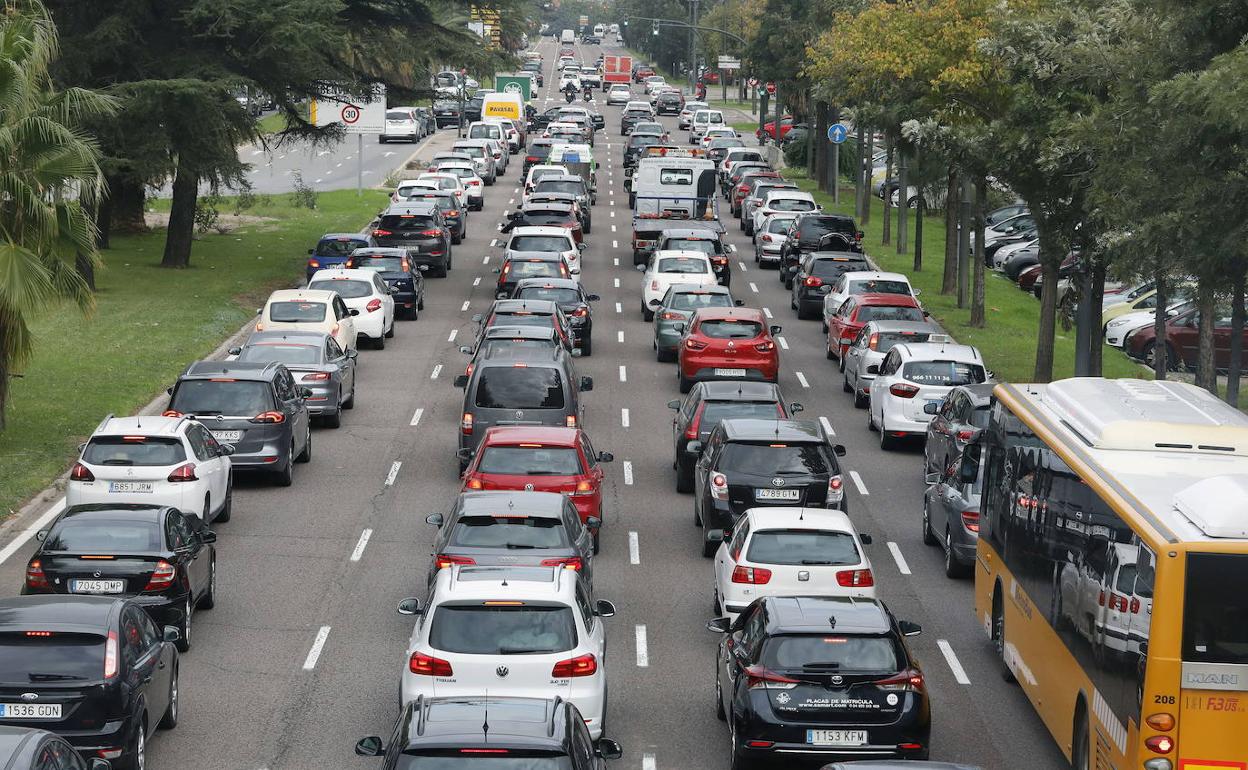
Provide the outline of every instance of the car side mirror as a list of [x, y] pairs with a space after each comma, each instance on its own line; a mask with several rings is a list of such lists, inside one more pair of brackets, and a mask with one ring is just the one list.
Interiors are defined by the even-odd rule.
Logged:
[[582, 357], [583, 353], [582, 349], [578, 347], [571, 348], [570, 354], [572, 357], [577, 358]]
[[646, 272], [646, 266], [640, 264], [635, 266], [635, 268], [638, 272], [642, 272], [642, 273]]
[[473, 347], [465, 345], [459, 347], [459, 351], [463, 354], [470, 355], [474, 353]]
[[597, 294], [588, 294], [585, 298], [587, 302], [595, 302], [600, 301], [601, 297]]
[[846, 455], [846, 449], [844, 445], [840, 444], [835, 444], [837, 445], [833, 445], [833, 450], [834, 454], [838, 457], [842, 457]]
[[358, 359], [358, 350], [354, 349], [350, 349], [346, 351], [346, 357], [352, 360]]
[[795, 402], [789, 403], [789, 413], [794, 414], [804, 411], [804, 407], [801, 403]]
[[931, 316], [930, 312], [926, 310], [922, 310], [922, 314], [924, 318], [930, 318]]
[[686, 328], [686, 324], [682, 321], [683, 322], [676, 322], [672, 327], [675, 332], [679, 334], [683, 334]]
[[408, 616], [419, 615], [423, 613], [420, 600], [414, 597], [409, 597], [400, 601], [397, 606], [397, 610], [399, 614]]
[[937, 414], [940, 405], [939, 402], [928, 402], [924, 404], [923, 410], [924, 414], [933, 415]]
[[706, 624], [706, 628], [710, 631], [717, 633], [728, 633], [731, 628], [731, 620], [726, 617], [720, 617], [712, 620]]
[[444, 523], [444, 516], [440, 513], [434, 513], [426, 516], [426, 523], [434, 526], [441, 527]]
[[42, 541], [46, 538], [48, 534], [48, 530], [40, 530], [36, 533], [35, 537], [37, 541]]
[[674, 399], [667, 402], [667, 407], [670, 409], [677, 410], [680, 408], [681, 404], [680, 400]]
[[579, 267], [574, 267], [569, 270], [570, 274], [574, 275], [578, 275], [582, 272], [581, 271]]
[[614, 457], [613, 453], [604, 451], [598, 453], [597, 461], [601, 463], [608, 463], [614, 461]]
[[782, 333], [782, 327], [779, 325], [771, 325], [769, 328], [770, 334], [775, 335]]
[[181, 633], [178, 628], [171, 626], [164, 626], [162, 630], [162, 637], [165, 642], [178, 642], [182, 637]]
[[583, 392], [592, 391], [593, 389], [593, 378], [589, 376], [582, 376], [580, 379], [579, 390]]
[[914, 289], [912, 288], [911, 292], [913, 296], [917, 297], [918, 296], [923, 292], [919, 289]]
[[703, 442], [696, 440], [695, 441], [691, 441], [686, 445], [685, 452], [692, 455], [700, 455], [703, 448]]
[[264, 308], [257, 308], [256, 311], [256, 315], [260, 315], [262, 313], [263, 309]]
[[454, 386], [462, 389], [466, 387], [469, 381], [469, 377], [465, 373], [460, 375], [456, 376], [453, 382]]
[[355, 754], [362, 756], [381, 756], [386, 752], [381, 738], [376, 736], [369, 736], [358, 741], [355, 747]]
[[172, 395], [173, 393], [173, 388], [174, 387], [170, 386], [165, 389], [166, 394], [168, 395]]
[[875, 364], [867, 366], [867, 373], [874, 374], [878, 375], [880, 370], [879, 369], [879, 365]]
[[583, 251], [587, 249], [587, 244], [583, 243], [579, 243], [578, 242], [577, 247], [579, 251]]
[[209, 529], [199, 534], [201, 542], [205, 544], [212, 544], [217, 542], [217, 534]]
[[307, 252], [309, 255], [313, 255], [314, 254], [314, 250], [313, 248], [309, 248], [307, 251]]
[[706, 536], [706, 542], [720, 544], [728, 537], [730, 537], [730, 531], [723, 529], [716, 529], [708, 532]]
[[595, 608], [595, 615], [605, 618], [613, 617], [616, 613], [616, 607], [612, 602], [605, 600], [597, 600]]
[[979, 465], [978, 460], [964, 456], [958, 469], [958, 476], [960, 483], [969, 484], [974, 482], [978, 475]]
[[741, 299], [735, 299], [734, 302], [734, 306], [739, 307], [741, 307], [745, 305], [745, 301]]
[[470, 320], [475, 323], [481, 323], [484, 319], [483, 314], [478, 313], [471, 316]]
[[595, 743], [595, 751], [600, 758], [611, 760], [622, 758], [623, 751], [619, 743], [611, 739], [601, 738]]
[[585, 524], [585, 528], [592, 530], [600, 529], [602, 522], [599, 517], [591, 516], [586, 519]]
[[898, 622], [898, 626], [899, 630], [903, 636], [908, 637], [919, 636], [922, 632], [922, 628], [920, 624], [903, 620]]
[[111, 770], [112, 765], [109, 761], [101, 758], [91, 758], [89, 765], [90, 770]]
[[501, 269], [496, 267], [490, 271], [494, 274], [501, 274]]
[[937, 472], [928, 472], [930, 473], [925, 473], [924, 478], [925, 484], [930, 485], [938, 483], [940, 480], [940, 474]]
[[867, 545], [872, 544], [873, 540], [872, 535], [865, 533], [859, 533], [859, 539], [862, 544]]
[[360, 311], [355, 308], [351, 308], [353, 309], [349, 309], [349, 315], [352, 316], [358, 316], [360, 315]]
[[242, 351], [242, 347], [230, 347], [227, 352], [229, 355], [236, 356], [240, 355]]

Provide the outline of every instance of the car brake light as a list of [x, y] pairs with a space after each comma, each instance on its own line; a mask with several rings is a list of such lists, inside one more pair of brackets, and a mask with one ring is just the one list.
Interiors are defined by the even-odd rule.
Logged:
[[809, 276], [803, 280], [803, 285], [809, 287], [817, 287], [822, 286], [823, 282], [821, 278], [814, 276]]
[[879, 337], [879, 333], [873, 333], [870, 337], [868, 343], [868, 348], [874, 351], [878, 349]]
[[579, 307], [570, 314], [573, 317], [586, 317], [588, 314], [588, 309], [585, 307]]
[[167, 561], [159, 560], [156, 564], [147, 584], [144, 591], [158, 591], [166, 589], [172, 585], [177, 576], [177, 572], [175, 567]]
[[176, 483], [181, 482], [190, 482], [198, 480], [195, 470], [195, 465], [189, 462], [181, 465], [174, 469], [167, 477], [167, 481]]
[[828, 503], [839, 502], [843, 497], [843, 478], [839, 475], [834, 475], [829, 478], [827, 489], [827, 495], [826, 499]]
[[383, 237], [393, 235], [393, 232], [388, 230], [382, 229], [376, 229], [372, 232], [374, 237]]
[[593, 494], [595, 490], [594, 490], [592, 482], [588, 480], [582, 480], [577, 482], [575, 489], [572, 493], [573, 496], [584, 496]]
[[249, 420], [249, 422], [267, 424], [280, 424], [285, 422], [285, 416], [282, 412], [274, 411], [268, 411], [257, 415]]
[[589, 676], [594, 675], [598, 669], [596, 655], [588, 653], [577, 657], [557, 662], [552, 669], [551, 678], [569, 678]]
[[442, 230], [434, 228], [436, 229], [429, 229], [421, 231], [419, 234], [426, 237], [438, 237], [442, 235]]
[[684, 433], [684, 437], [691, 440], [695, 440], [699, 437], [700, 422], [706, 403], [702, 402], [698, 407], [692, 420], [691, 420]]
[[470, 413], [464, 413], [461, 420], [461, 431], [463, 435], [471, 435], [473, 432], [473, 415]]
[[413, 674], [440, 677], [449, 677], [454, 675], [450, 661], [426, 655], [419, 652], [413, 652], [409, 660], [409, 669]]
[[29, 562], [26, 572], [26, 587], [30, 589], [48, 589], [50, 586], [39, 559], [34, 559]]
[[87, 482], [96, 480], [93, 474], [82, 462], [76, 462], [72, 468], [70, 476], [71, 480]]
[[792, 689], [798, 684], [798, 680], [790, 678], [769, 670], [759, 665], [745, 667], [747, 689]]
[[561, 567], [579, 572], [583, 566], [581, 557], [564, 557], [562, 558], [553, 558], [545, 559], [540, 562], [540, 566], [551, 567]]
[[453, 565], [475, 565], [475, 560], [470, 557], [449, 555], [445, 554], [438, 554], [435, 558], [435, 564], [437, 569], [442, 569], [447, 568]]
[[308, 267], [313, 268], [319, 268], [320, 266], [318, 260], [314, 259], [308, 259]]
[[693, 351], [699, 351], [707, 348], [707, 343], [693, 339], [688, 339], [685, 343], [686, 349]]
[[1131, 597], [1129, 611], [1132, 614], [1138, 614], [1141, 607], [1141, 603], [1138, 597]]
[[956, 435], [957, 439], [963, 441], [969, 441], [975, 437], [977, 431], [972, 429], [965, 429], [963, 430], [959, 430]]
[[669, 311], [665, 311], [659, 315], [660, 320], [673, 321], [683, 320], [684, 316], [679, 313]]
[[309, 382], [326, 381], [330, 379], [331, 375], [329, 373], [319, 372], [315, 372], [304, 375], [300, 381]]
[[538, 157], [529, 155], [525, 157], [524, 161], [527, 163], [535, 163], [540, 160]]
[[470, 186], [480, 186], [480, 182], [476, 180], [470, 180], [469, 183]]
[[577, 427], [577, 419], [575, 415], [567, 415], [565, 418], [565, 427]]
[[115, 631], [110, 630], [107, 635], [104, 659], [104, 676], [105, 680], [110, 680], [116, 677], [118, 673], [118, 637]]
[[167, 417], [179, 417], [183, 416], [183, 413], [176, 410], [169, 409], [162, 412], [162, 416]]
[[845, 587], [869, 587], [874, 585], [874, 580], [873, 575], [870, 569], [861, 569], [859, 570], [843, 570], [837, 572], [836, 577], [838, 585]]
[[755, 345], [754, 348], [759, 352], [765, 353], [773, 351], [775, 348], [775, 343], [770, 341], [766, 341]]
[[924, 679], [922, 673], [916, 669], [907, 669], [892, 677], [875, 681], [874, 684], [877, 688], [888, 691], [897, 691], [920, 692], [924, 689]]
[[758, 585], [765, 584], [769, 582], [772, 572], [768, 569], [757, 567], [748, 567], [737, 565], [732, 572], [731, 581], [734, 583], [738, 583]]
[[889, 391], [891, 394], [900, 398], [912, 398], [919, 392], [919, 388], [913, 385], [900, 383], [890, 386]]
[[1155, 753], [1162, 754], [1168, 754], [1173, 750], [1174, 746], [1173, 740], [1170, 736], [1164, 735], [1149, 737], [1145, 742], [1146, 747]]
[[969, 531], [979, 533], [979, 523], [980, 515], [978, 511], [974, 510], [967, 510], [960, 512], [964, 527]]
[[374, 298], [367, 303], [366, 307], [366, 311], [370, 313], [375, 312], [381, 309], [382, 303], [380, 299]]

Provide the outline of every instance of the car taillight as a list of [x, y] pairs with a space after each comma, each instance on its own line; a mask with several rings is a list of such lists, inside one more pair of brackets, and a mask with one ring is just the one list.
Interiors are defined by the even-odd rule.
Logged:
[[684, 316], [679, 313], [669, 311], [665, 311], [659, 315], [660, 320], [673, 321], [683, 320]]
[[798, 680], [790, 678], [769, 670], [759, 665], [745, 667], [747, 689], [793, 689], [798, 684]]
[[1162, 735], [1146, 738], [1145, 745], [1149, 750], [1159, 754], [1168, 754], [1173, 750], [1174, 746], [1173, 740], [1170, 736]]
[[428, 229], [420, 232], [419, 234], [426, 237], [440, 237], [442, 234], [442, 230], [438, 229]]
[[920, 692], [924, 689], [924, 679], [922, 673], [916, 669], [907, 669], [889, 678], [878, 680], [873, 683], [877, 688], [888, 691], [897, 691]]
[[480, 186], [481, 182], [476, 180], [469, 180], [469, 185], [472, 186]]
[[827, 486], [827, 495], [826, 500], [830, 503], [839, 502], [843, 497], [844, 488], [842, 476], [838, 475], [834, 475], [829, 478]]
[[29, 562], [26, 572], [25, 581], [27, 588], [37, 590], [48, 589], [50, 586], [39, 559], [34, 559]]
[[693, 339], [688, 339], [685, 343], [685, 348], [692, 351], [699, 351], [707, 348], [707, 343]]
[[590, 676], [596, 673], [598, 668], [596, 657], [592, 652], [577, 657], [561, 661], [555, 664], [551, 674], [551, 678], [569, 678]]
[[409, 669], [412, 674], [440, 677], [453, 677], [453, 670], [450, 661], [426, 655], [420, 652], [413, 652], [409, 659]]
[[873, 333], [870, 337], [868, 343], [868, 348], [874, 351], [878, 349], [879, 337], [879, 333]]
[[375, 312], [381, 309], [382, 303], [380, 299], [374, 298], [367, 303], [366, 307], [366, 311], [370, 313]]
[[764, 353], [770, 352], [775, 349], [775, 342], [767, 341], [755, 345], [754, 347], [756, 351]]
[[710, 492], [713, 499], [720, 500], [727, 500], [728, 494], [727, 480], [725, 475], [721, 473], [714, 473], [710, 480]]
[[331, 376], [329, 373], [319, 372], [315, 372], [304, 375], [301, 379], [301, 381], [308, 382], [317, 382], [329, 380]]
[[592, 481], [586, 480], [582, 480], [577, 482], [575, 489], [570, 493], [574, 496], [580, 496], [591, 495], [595, 492]]
[[529, 163], [536, 163], [540, 160], [538, 157], [529, 155], [525, 157], [524, 162]]
[[891, 394], [900, 398], [912, 398], [920, 391], [917, 386], [902, 383], [898, 383], [890, 386], [889, 391]]
[[372, 232], [374, 237], [383, 237], [393, 235], [393, 231], [382, 229], [376, 229]]
[[147, 584], [144, 591], [160, 591], [166, 589], [172, 585], [177, 576], [177, 572], [175, 567], [167, 561], [159, 560], [156, 564]]
[[174, 469], [167, 477], [167, 481], [172, 482], [192, 482], [198, 480], [195, 470], [195, 464], [187, 462]]
[[809, 276], [803, 280], [803, 285], [809, 287], [817, 287], [822, 286], [823, 282], [821, 278], [814, 276]]
[[737, 188], [737, 192], [742, 195], [748, 192], [748, 185], [743, 184]]
[[1129, 612], [1132, 614], [1138, 614], [1141, 607], [1141, 603], [1138, 597], [1132, 597], [1130, 601]]
[[106, 645], [104, 657], [104, 680], [110, 680], [116, 677], [118, 673], [119, 651], [118, 646], [118, 637], [116, 632], [110, 630], [107, 635], [106, 640]]
[[464, 413], [461, 420], [461, 431], [463, 435], [471, 435], [473, 432], [473, 415], [470, 413]]
[[584, 307], [579, 307], [570, 314], [571, 317], [588, 317], [588, 308]]
[[969, 531], [979, 533], [979, 523], [980, 515], [979, 511], [973, 510], [961, 511], [961, 516], [964, 527]]
[[758, 567], [748, 567], [737, 565], [732, 572], [731, 581], [735, 583], [759, 585], [768, 583], [772, 574], [771, 570]]
[[435, 558], [435, 564], [437, 569], [441, 569], [449, 567], [453, 565], [475, 565], [475, 560], [470, 557], [442, 554], [438, 554]]
[[162, 416], [167, 417], [179, 417], [184, 416], [182, 412], [175, 410], [169, 409], [162, 412]]
[[969, 441], [975, 437], [977, 431], [973, 429], [965, 429], [963, 430], [959, 430], [956, 434], [957, 439], [961, 441]]
[[308, 259], [308, 267], [313, 268], [319, 268], [320, 266], [318, 260], [314, 259]]
[[540, 566], [553, 567], [561, 567], [572, 570], [579, 571], [583, 568], [583, 563], [581, 557], [564, 557], [560, 558], [553, 558], [545, 559], [540, 562]]
[[283, 412], [276, 411], [268, 411], [251, 418], [249, 422], [267, 424], [279, 424], [284, 423], [286, 418]]
[[874, 585], [874, 580], [873, 575], [870, 569], [860, 569], [858, 570], [844, 570], [836, 572], [836, 579], [838, 584], [842, 587], [870, 587]]
[[575, 415], [567, 415], [565, 418], [565, 426], [571, 428], [577, 426], [577, 419]]
[[95, 481], [93, 473], [81, 462], [76, 462], [72, 468], [70, 476], [71, 480], [84, 482]]

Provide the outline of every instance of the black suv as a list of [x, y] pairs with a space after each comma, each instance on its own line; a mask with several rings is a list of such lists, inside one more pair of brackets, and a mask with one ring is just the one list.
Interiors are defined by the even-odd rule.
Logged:
[[505, 760], [499, 767], [522, 767], [528, 770], [603, 770], [606, 760], [622, 757], [622, 750], [616, 742], [605, 738], [593, 742], [581, 715], [573, 704], [558, 697], [551, 700], [534, 698], [481, 696], [467, 697], [417, 698], [402, 709], [388, 747], [376, 736], [361, 739], [356, 745], [356, 753], [363, 756], [385, 756], [384, 770], [413, 770], [478, 766], [473, 760], [485, 762], [483, 769], [496, 759]]
[[526, 278], [517, 282], [510, 296], [515, 299], [550, 301], [556, 303], [563, 312], [570, 325], [575, 349], [579, 348], [583, 356], [592, 356], [592, 332], [593, 324], [590, 303], [599, 301], [599, 295], [586, 293], [581, 282], [568, 278]]
[[824, 298], [843, 273], [858, 271], [868, 271], [872, 269], [863, 254], [850, 252], [812, 252], [803, 254], [801, 260], [790, 274], [786, 276], [782, 268], [782, 280], [791, 290], [790, 307], [796, 311], [799, 319], [822, 317]]
[[624, 110], [621, 119], [621, 126], [620, 135], [623, 136], [630, 134], [633, 127], [637, 122], [647, 121], [651, 121], [654, 117], [649, 109], [634, 108]]
[[793, 759], [832, 760], [888, 757], [927, 760], [930, 750], [930, 706], [923, 673], [904, 640], [922, 632], [918, 624], [899, 620], [878, 600], [823, 596], [794, 597], [764, 597], [756, 600], [732, 622], [724, 616], [708, 623], [708, 629], [721, 634], [716, 665], [716, 715], [730, 724], [732, 767], [742, 767], [757, 760]]
[[864, 253], [861, 243], [863, 234], [857, 227], [853, 218], [849, 216], [820, 213], [811, 213], [798, 215], [790, 226], [782, 252], [782, 270], [796, 265], [802, 253], [820, 250]]
[[751, 508], [770, 506], [830, 507], [846, 511], [843, 479], [837, 458], [845, 453], [844, 446], [831, 444], [820, 424], [814, 421], [785, 419], [725, 419], [715, 428], [706, 442], [690, 440], [684, 451], [698, 457], [694, 470], [694, 520], [703, 529], [703, 556], [710, 557], [718, 547], [719, 539], [711, 533], [731, 529], [735, 519]]
[[446, 221], [435, 200], [419, 199], [392, 204], [381, 214], [371, 234], [378, 248], [405, 248], [410, 254], [410, 266], [424, 265], [436, 276], [445, 277], [452, 263], [451, 244], [453, 240], [452, 228]]
[[436, 128], [441, 128], [459, 125], [460, 119], [460, 114], [458, 102], [447, 100], [439, 100], [433, 104], [433, 113], [436, 123]]

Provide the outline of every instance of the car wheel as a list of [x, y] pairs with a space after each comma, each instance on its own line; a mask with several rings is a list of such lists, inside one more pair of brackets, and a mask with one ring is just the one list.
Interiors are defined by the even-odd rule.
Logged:
[[840, 372], [844, 373], [846, 364], [846, 356], [843, 355], [838, 357], [838, 367]]
[[888, 436], [885, 420], [882, 411], [879, 425], [880, 445], [880, 449], [884, 451], [889, 451], [893, 449], [895, 444], [895, 440]]
[[867, 408], [869, 405], [869, 395], [862, 393], [855, 385], [854, 390], [854, 408]]
[[189, 651], [192, 643], [193, 615], [194, 604], [190, 593], [188, 591], [184, 606], [184, 617], [179, 626], [180, 637], [175, 643], [176, 648], [182, 653]]
[[593, 553], [596, 555], [600, 553], [600, 530], [596, 530], [593, 532], [592, 539]]
[[679, 390], [682, 394], [690, 391], [693, 385], [693, 380], [685, 378], [682, 373], [679, 377]]
[[582, 341], [580, 348], [583, 357], [588, 357], [592, 356], [592, 351], [593, 347], [592, 342], [592, 337], [587, 336]]
[[656, 360], [660, 362], [664, 362], [666, 363], [676, 361], [676, 355], [674, 351], [660, 350], [656, 348]]
[[929, 502], [925, 494], [921, 523], [923, 544], [928, 546], [935, 545], [937, 541], [931, 529]]
[[210, 576], [208, 587], [197, 603], [199, 609], [209, 610], [215, 607], [215, 595], [217, 580], [217, 572], [215, 555], [210, 563]]
[[835, 357], [833, 353], [830, 336], [825, 335], [825, 355], [826, 359], [830, 360], [834, 360]]
[[945, 553], [944, 570], [947, 577], [953, 579], [961, 578], [965, 575], [966, 571], [965, 567], [957, 559], [953, 547], [950, 528], [946, 527], [944, 547], [945, 547]]
[[753, 765], [740, 751], [740, 742], [735, 721], [735, 719], [730, 719], [730, 770], [745, 770]]
[[232, 515], [232, 495], [233, 491], [232, 486], [232, 474], [227, 480], [226, 494], [224, 503], [214, 522], [228, 522]]
[[288, 487], [292, 485], [293, 481], [294, 447], [292, 442], [287, 461], [283, 470], [276, 472], [276, 484], [279, 486]]
[[309, 427], [307, 435], [304, 449], [295, 459], [296, 462], [301, 463], [306, 463], [310, 461], [312, 456], [312, 435]]
[[718, 661], [716, 667], [715, 692], [715, 716], [721, 721], [726, 721], [727, 717], [723, 705], [723, 698]]
[[131, 766], [136, 770], [146, 770], [146, 729], [145, 720], [140, 720], [139, 724], [136, 728], [135, 735], [131, 743]]
[[[417, 320], [418, 316], [417, 312], [425, 309], [425, 297], [423, 289], [419, 296], [416, 305], [416, 310], [411, 315], [412, 320]], [[449, 268], [449, 261], [448, 263], [448, 270]]]
[[752, 219], [745, 223], [743, 228], [747, 236], [753, 237], [754, 232], [753, 221]]
[[349, 410], [354, 408], [356, 395], [354, 381], [352, 389], [349, 397], [345, 401], [341, 401], [341, 409]]
[[1004, 629], [1005, 625], [1003, 603], [1000, 594], [996, 593], [993, 600], [992, 633], [992, 638], [996, 648], [997, 655], [1000, 665], [1000, 674], [1003, 680], [1008, 683], [1016, 683], [1016, 678], [1008, 665], [1006, 659], [1004, 636]]
[[874, 421], [874, 417], [871, 409], [869, 407], [867, 410], [867, 427], [870, 432], [874, 432], [878, 429]]
[[644, 321], [649, 322], [653, 321], [654, 314], [653, 310], [646, 306], [643, 299], [643, 303], [641, 309], [642, 317]]
[[584, 229], [584, 233], [587, 235], [591, 233], [592, 221], [591, 219], [587, 219], [585, 223]]
[[705, 530], [702, 548], [702, 556], [705, 558], [712, 558], [718, 547], [718, 543], [711, 542], [705, 539]]
[[843, 392], [850, 393], [854, 393], [854, 388], [849, 384], [847, 376], [843, 376], [843, 384], [842, 386]]
[[385, 340], [386, 336], [383, 332], [383, 334], [376, 338], [372, 339], [372, 347], [377, 350], [384, 350], [386, 345]]
[[175, 663], [175, 666], [169, 688], [169, 704], [167, 709], [161, 720], [158, 724], [159, 729], [167, 730], [175, 728], [178, 724], [179, 708], [179, 673]]
[[395, 323], [393, 319], [389, 327], [385, 332], [384, 335], [387, 338], [393, 338], [395, 333]]
[[1091, 758], [1088, 725], [1088, 721], [1080, 708], [1076, 713], [1076, 723], [1074, 729], [1074, 735], [1072, 753], [1072, 770], [1091, 770]]

